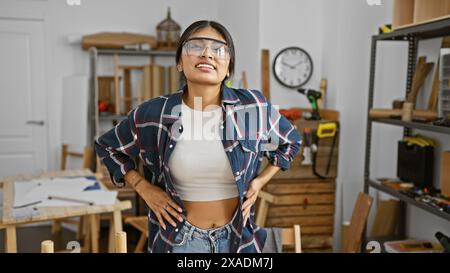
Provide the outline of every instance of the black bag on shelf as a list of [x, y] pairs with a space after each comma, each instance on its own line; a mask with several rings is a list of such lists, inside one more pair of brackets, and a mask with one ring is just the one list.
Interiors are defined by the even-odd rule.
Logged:
[[434, 162], [434, 148], [431, 146], [421, 147], [416, 145], [408, 146], [406, 142], [402, 141], [398, 141], [398, 150], [397, 173], [398, 177], [403, 181], [408, 182], [412, 182], [416, 187], [420, 188], [424, 188], [431, 189], [433, 184]]

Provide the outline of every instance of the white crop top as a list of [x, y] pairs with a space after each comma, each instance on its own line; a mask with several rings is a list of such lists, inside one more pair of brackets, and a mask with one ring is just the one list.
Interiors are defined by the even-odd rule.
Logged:
[[222, 200], [239, 196], [236, 182], [227, 156], [224, 150], [220, 136], [221, 126], [222, 109], [218, 106], [212, 111], [203, 111], [192, 109], [186, 105], [183, 100], [181, 119], [183, 130], [168, 163], [173, 180], [175, 190], [179, 193], [182, 200], [191, 201], [207, 201]]

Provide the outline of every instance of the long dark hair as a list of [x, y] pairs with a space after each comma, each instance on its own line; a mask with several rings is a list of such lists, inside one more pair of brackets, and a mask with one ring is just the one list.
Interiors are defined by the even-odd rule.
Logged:
[[[235, 58], [235, 50], [233, 40], [228, 30], [221, 24], [215, 21], [201, 20], [202, 21], [197, 21], [191, 24], [183, 33], [180, 38], [177, 46], [176, 57], [176, 63], [178, 64], [181, 58], [182, 50], [185, 41], [190, 38], [191, 35], [199, 30], [207, 27], [211, 27], [218, 31], [222, 35], [226, 42], [229, 48], [230, 52], [230, 60], [228, 69], [230, 76], [234, 74]], [[225, 77], [224, 82], [230, 77]]]

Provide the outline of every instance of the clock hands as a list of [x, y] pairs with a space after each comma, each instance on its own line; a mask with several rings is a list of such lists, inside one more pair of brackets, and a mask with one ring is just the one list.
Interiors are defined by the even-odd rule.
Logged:
[[299, 65], [304, 63], [305, 62], [301, 61], [294, 65], [291, 65], [283, 61], [281, 63], [286, 66], [287, 66], [292, 69], [294, 69]]
[[293, 69], [296, 67], [294, 66], [293, 66], [284, 62], [285, 61], [280, 62], [284, 65], [288, 66], [289, 68]]

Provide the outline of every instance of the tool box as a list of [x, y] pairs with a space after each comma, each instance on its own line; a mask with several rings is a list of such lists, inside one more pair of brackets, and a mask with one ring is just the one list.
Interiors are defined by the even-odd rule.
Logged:
[[415, 145], [409, 145], [404, 141], [398, 141], [398, 148], [397, 175], [402, 181], [414, 183], [416, 187], [421, 188], [425, 188], [430, 189], [433, 183], [434, 161], [434, 148], [431, 146], [422, 147]]

